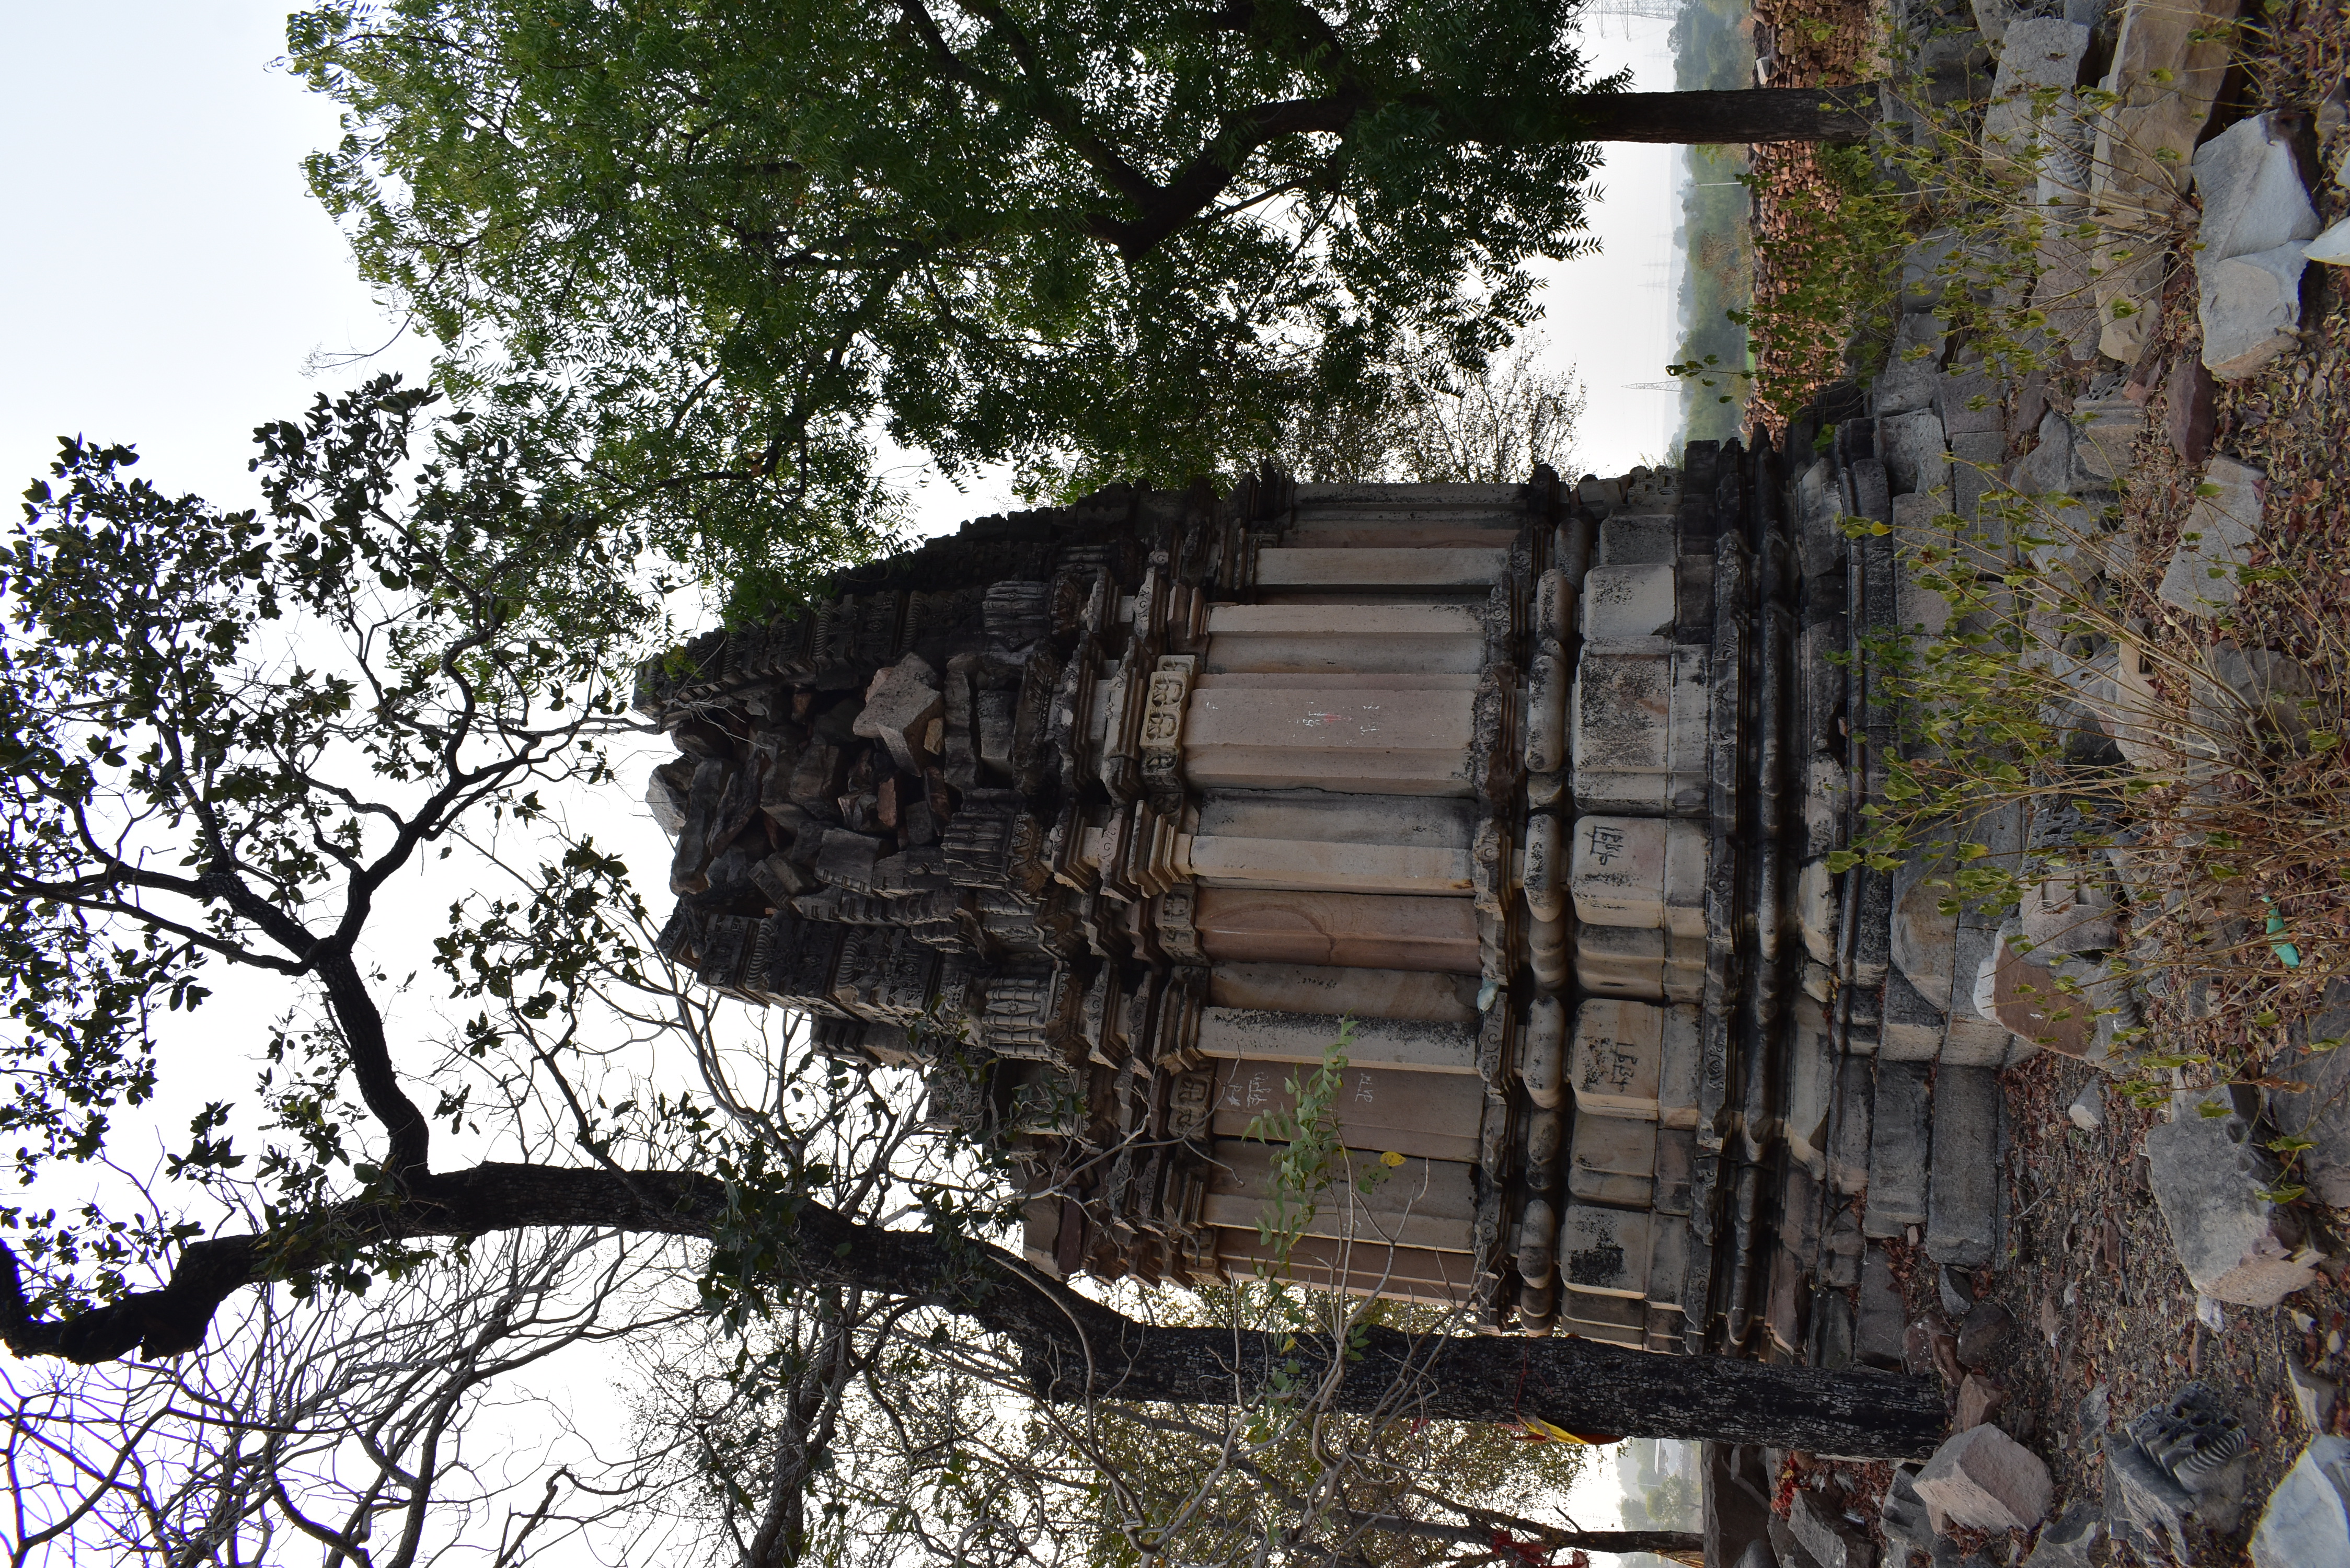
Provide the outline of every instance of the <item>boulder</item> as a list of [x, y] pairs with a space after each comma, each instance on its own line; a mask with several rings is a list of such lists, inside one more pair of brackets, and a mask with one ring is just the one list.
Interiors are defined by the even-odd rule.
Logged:
[[2045, 1463], [1995, 1426], [1982, 1424], [1948, 1438], [1925, 1465], [1913, 1485], [1939, 1533], [1953, 1525], [1992, 1532], [2034, 1528], [2046, 1515], [2054, 1489]]
[[2314, 1279], [2317, 1253], [2307, 1245], [2299, 1217], [2262, 1196], [2280, 1178], [2254, 1132], [2255, 1094], [2240, 1087], [2179, 1092], [2174, 1098], [2170, 1120], [2149, 1128], [2146, 1140], [2149, 1182], [2183, 1270], [2195, 1290], [2216, 1300], [2247, 1306], [2272, 1307]]
[[2281, 133], [2272, 112], [2242, 119], [2196, 151], [2192, 162], [2194, 184], [2202, 204], [2196, 261], [2203, 335], [2202, 361], [2218, 379], [2231, 379], [2249, 375], [2294, 344], [2299, 311], [2299, 283], [2307, 243], [2320, 233], [2317, 216], [2302, 182], [2290, 139]]
[[2241, 591], [2238, 573], [2248, 561], [2263, 523], [2264, 471], [2226, 457], [2214, 457], [2206, 466], [2197, 499], [2182, 526], [2179, 540], [2160, 583], [2159, 596], [2173, 606], [2199, 616], [2211, 617], [2232, 607]]
[[2328, 1435], [2315, 1438], [2273, 1490], [2248, 1546], [2255, 1568], [2328, 1568], [2350, 1562], [2350, 1440]]

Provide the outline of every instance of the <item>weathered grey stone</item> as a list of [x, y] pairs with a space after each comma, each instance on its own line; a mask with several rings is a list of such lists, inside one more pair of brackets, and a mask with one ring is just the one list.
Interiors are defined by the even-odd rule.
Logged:
[[1872, 1063], [1866, 1058], [1848, 1055], [1838, 1063], [1836, 1091], [1838, 1104], [1831, 1134], [1829, 1178], [1836, 1191], [1848, 1195], [1860, 1193], [1866, 1185], [1873, 1119], [1874, 1088]]
[[[1985, 163], [1995, 171], [2016, 175], [2037, 172], [2050, 140], [2074, 133], [2070, 123], [2077, 112], [2072, 92], [2091, 30], [2059, 17], [2033, 16], [2012, 22], [2004, 28], [1994, 87], [1980, 136]], [[2043, 104], [2051, 92], [2055, 100]]]
[[2067, 1116], [2075, 1127], [2085, 1132], [2099, 1131], [2105, 1125], [2103, 1088], [2098, 1083], [2093, 1081], [2086, 1084], [2067, 1106]]
[[2015, 463], [2010, 480], [2016, 493], [2028, 496], [2042, 496], [2069, 493], [2075, 486], [2074, 451], [2076, 432], [2071, 422], [2061, 413], [2052, 410], [2043, 415], [2038, 427], [2036, 445]]
[[866, 692], [864, 705], [851, 722], [854, 735], [880, 740], [900, 771], [918, 774], [930, 760], [926, 738], [931, 722], [942, 718], [944, 709], [937, 673], [917, 655], [910, 654], [876, 673]]
[[1767, 1529], [1768, 1540], [1780, 1568], [1821, 1568], [1817, 1563], [1794, 1537], [1792, 1528], [1787, 1522], [1773, 1516], [1770, 1521]]
[[2022, 935], [2039, 954], [2099, 952], [2111, 950], [2117, 942], [2112, 892], [2092, 865], [2061, 865], [2025, 889], [2017, 914]]
[[1881, 1024], [1879, 1060], [1890, 1062], [1926, 1062], [1939, 1057], [1948, 1023], [1943, 1013], [1924, 999], [1898, 969], [1887, 976]]
[[1929, 308], [1912, 308], [1900, 320], [1885, 369], [1871, 389], [1872, 401], [1878, 420], [1927, 408], [1932, 400], [1940, 374], [1940, 360], [1944, 348], [1945, 328]]
[[1788, 1523], [1797, 1542], [1822, 1568], [1876, 1568], [1877, 1550], [1866, 1532], [1824, 1505], [1813, 1491], [1798, 1489], [1792, 1502]]
[[2092, 1554], [2103, 1531], [2103, 1512], [2096, 1503], [2085, 1500], [2073, 1504], [2042, 1532], [2030, 1554], [2025, 1558], [2023, 1568], [2090, 1568]]
[[1945, 1012], [1951, 1007], [1955, 972], [1958, 916], [1942, 913], [1939, 907], [1951, 889], [1933, 884], [1947, 879], [1948, 865], [1934, 857], [1922, 855], [1905, 861], [1893, 874], [1890, 950], [1893, 964], [1926, 1002]]
[[1890, 1237], [1926, 1220], [1930, 1144], [1929, 1064], [1880, 1061], [1877, 1064], [1870, 1152], [1870, 1168], [1865, 1231], [1872, 1237]]
[[1933, 1091], [1932, 1168], [1926, 1245], [1929, 1255], [1938, 1261], [1971, 1268], [1990, 1262], [1996, 1252], [1998, 1183], [2002, 1168], [1998, 1158], [2002, 1098], [1996, 1073], [1987, 1067], [1944, 1066], [1939, 1073]]
[[2046, 1514], [2054, 1489], [2045, 1464], [1995, 1426], [1984, 1424], [1951, 1437], [1930, 1458], [1913, 1484], [1939, 1529], [1952, 1524], [1994, 1532], [2035, 1527]]
[[[2005, 423], [2002, 401], [2006, 389], [1985, 370], [1978, 367], [1955, 368], [1937, 380], [1933, 402], [1948, 435], [1954, 441], [1961, 436], [1997, 433], [2004, 439]], [[1953, 456], [1960, 455], [1954, 445]]]
[[2299, 284], [2306, 242], [2319, 234], [2318, 219], [2301, 182], [2293, 150], [2271, 112], [2243, 119], [2197, 150], [2192, 161], [2194, 182], [2202, 204], [2196, 264], [2204, 341], [2202, 362], [2223, 380], [2249, 375], [2293, 345], [2299, 314]]
[[2310, 1568], [2350, 1563], [2350, 1439], [2322, 1435], [2314, 1439], [2272, 1492], [2248, 1547], [2255, 1568]]
[[2273, 1087], [2268, 1094], [2269, 1114], [2282, 1134], [2310, 1140], [2313, 1147], [2299, 1152], [2293, 1177], [2322, 1201], [2335, 1208], [2350, 1207], [2350, 981], [2335, 980], [2327, 988], [2324, 1009], [2296, 1033], [2290, 1051], [2271, 1062], [2267, 1075], [2296, 1088]]
[[1906, 1329], [1902, 1299], [1893, 1276], [1887, 1253], [1880, 1247], [1869, 1247], [1864, 1259], [1857, 1293], [1856, 1347], [1859, 1359], [1870, 1365], [1895, 1368], [1903, 1363]]
[[1878, 419], [1878, 447], [1896, 496], [1948, 489], [1950, 462], [1947, 441], [1939, 415], [1929, 408]]
[[2005, 456], [2006, 438], [2003, 431], [1995, 430], [1954, 433], [1950, 437], [1952, 455], [1952, 511], [1971, 522], [1978, 518], [1981, 499], [1999, 487], [1998, 471]]
[[2286, 1367], [2297, 1410], [2304, 1425], [2313, 1431], [2322, 1433], [2328, 1429], [2339, 1396], [2338, 1380], [2323, 1376], [2303, 1363], [2298, 1355], [2289, 1351], [2285, 1356]]
[[[2171, 1119], [2149, 1129], [2146, 1141], [2149, 1182], [2166, 1220], [2182, 1268], [2197, 1291], [2220, 1301], [2251, 1306], [2272, 1306], [2313, 1280], [2317, 1253], [2307, 1247], [2299, 1218], [2260, 1195], [2278, 1179], [2277, 1171], [2253, 1135], [2256, 1103], [2252, 1090], [2182, 1091], [2174, 1098]], [[2218, 1115], [2202, 1114], [2206, 1105], [2219, 1106]]]
[[2181, 1562], [2191, 1560], [2186, 1531], [2189, 1518], [2222, 1533], [2233, 1529], [2240, 1515], [2250, 1436], [2216, 1391], [2201, 1382], [2189, 1382], [2168, 1401], [2147, 1409], [2104, 1439], [2106, 1516], [2114, 1542], [2134, 1543], [2142, 1558], [2162, 1552]]
[[1955, 1012], [1947, 1023], [1939, 1060], [1945, 1064], [1964, 1067], [1994, 1067], [2007, 1065], [2039, 1047], [2026, 1041], [2020, 1050], [2016, 1043], [2020, 1038], [1996, 1025]]
[[1791, 1154], [1818, 1179], [1827, 1173], [1827, 1137], [1835, 1097], [1837, 1057], [1821, 1006], [1810, 997], [1799, 995], [1794, 1003], [1794, 1027], [1790, 1035], [1784, 1133]]
[[2146, 407], [2117, 390], [2101, 399], [2084, 399], [2076, 403], [2072, 420], [2075, 428], [2074, 448], [2076, 477], [2117, 489], [2137, 468], [2136, 445], [2147, 428]]

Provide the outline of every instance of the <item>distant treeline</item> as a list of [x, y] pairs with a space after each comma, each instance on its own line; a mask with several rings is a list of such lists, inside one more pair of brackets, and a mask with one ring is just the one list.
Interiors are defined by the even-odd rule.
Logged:
[[[1734, 182], [1742, 171], [1742, 149], [1694, 146], [1688, 151], [1690, 177], [1682, 191], [1683, 208], [1676, 236], [1684, 259], [1679, 298], [1682, 362], [1701, 361], [1712, 354], [1720, 366], [1741, 372], [1748, 366], [1746, 328], [1728, 318], [1724, 312], [1750, 307], [1753, 276], [1749, 190]], [[1753, 84], [1754, 57], [1746, 0], [1686, 0], [1671, 29], [1678, 89], [1735, 88]], [[1740, 431], [1744, 380], [1718, 379], [1710, 389], [1692, 378], [1682, 388], [1682, 441], [1725, 439]]]

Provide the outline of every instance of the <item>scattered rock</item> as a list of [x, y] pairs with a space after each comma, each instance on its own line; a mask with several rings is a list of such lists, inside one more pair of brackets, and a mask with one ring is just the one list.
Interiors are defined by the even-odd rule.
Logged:
[[2076, 1059], [2085, 1055], [2095, 1033], [2090, 1010], [2079, 998], [2066, 996], [2058, 990], [2056, 971], [2016, 946], [2017, 933], [2002, 933], [1974, 979], [1974, 1007], [1981, 1015], [2030, 1042]]
[[2350, 1044], [2327, 1047], [2327, 1042], [2350, 1040], [2350, 981], [2338, 980], [2328, 984], [2324, 1010], [2294, 1033], [2291, 1049], [2271, 1062], [2268, 1076], [2300, 1088], [2272, 1087], [2268, 1093], [2269, 1116], [2282, 1135], [2309, 1139], [2313, 1146], [2298, 1154], [2291, 1179], [2309, 1189], [2321, 1201], [2336, 1208], [2350, 1207]]
[[1970, 1372], [1961, 1382], [1957, 1401], [1956, 1428], [1963, 1431], [1988, 1422], [2006, 1401], [2007, 1392], [2002, 1381], [1985, 1374]]
[[1967, 1314], [1958, 1333], [1955, 1349], [1960, 1366], [1977, 1369], [1991, 1365], [2013, 1332], [2012, 1315], [1996, 1303], [1981, 1301]]
[[[2304, 1231], [2297, 1216], [2260, 1195], [2277, 1181], [2276, 1170], [2252, 1135], [2256, 1102], [2252, 1090], [2240, 1088], [2183, 1092], [2175, 1097], [2170, 1120], [2149, 1128], [2145, 1145], [2149, 1181], [2183, 1269], [2196, 1291], [2221, 1301], [2250, 1306], [2272, 1306], [2314, 1280], [2317, 1252], [2304, 1245]], [[2202, 1114], [2206, 1103], [2220, 1106], [2219, 1115]]]
[[2306, 259], [2334, 265], [2350, 265], [2350, 219], [2345, 219], [2326, 229], [2307, 245], [2304, 253]]
[[1946, 1263], [1938, 1268], [1938, 1292], [1943, 1311], [1953, 1318], [1962, 1320], [1974, 1305], [1973, 1292], [1964, 1273]]
[[1798, 1545], [1822, 1568], [1876, 1568], [1877, 1549], [1865, 1532], [1823, 1504], [1812, 1491], [1798, 1490], [1790, 1509], [1789, 1526]]
[[2045, 1464], [1995, 1426], [1983, 1424], [1948, 1438], [1929, 1460], [1913, 1484], [1940, 1533], [1952, 1525], [1996, 1532], [2035, 1527], [2046, 1514], [2054, 1489]]
[[2110, 951], [2117, 943], [2111, 891], [2091, 867], [2077, 864], [2056, 866], [2050, 874], [2025, 889], [2017, 914], [2022, 936], [2033, 945], [2034, 952], [2073, 953]]
[[2314, 1432], [2324, 1434], [2328, 1428], [2338, 1399], [2339, 1386], [2336, 1380], [2322, 1376], [2303, 1363], [2298, 1355], [2288, 1351], [2284, 1357], [2296, 1407], [2304, 1424]]
[[2192, 161], [2194, 183], [2202, 203], [2197, 259], [2204, 363], [2220, 379], [2235, 379], [2250, 375], [2294, 344], [2299, 314], [2299, 286], [2307, 242], [2319, 234], [2318, 220], [2302, 183], [2289, 139], [2280, 133], [2272, 112], [2242, 119], [2197, 150]]
[[2225, 457], [2215, 457], [2206, 465], [2200, 488], [2210, 487], [2216, 493], [2199, 493], [2184, 524], [2178, 546], [2167, 568], [2159, 590], [2162, 599], [2192, 614], [2209, 617], [2233, 607], [2241, 589], [2237, 572], [2245, 565], [2262, 522], [2263, 471]]
[[2067, 1116], [2074, 1126], [2087, 1133], [2101, 1129], [2105, 1124], [2103, 1090], [2100, 1085], [2093, 1081], [2087, 1084], [2067, 1106]]
[[2168, 400], [2165, 419], [2165, 432], [2175, 452], [2189, 463], [2201, 463], [2210, 457], [2216, 427], [2214, 402], [2217, 386], [2210, 371], [2195, 355], [2181, 355], [2174, 363], [2167, 381]]
[[2350, 1440], [2327, 1435], [2314, 1438], [2272, 1493], [2248, 1547], [2255, 1568], [2310, 1568], [2350, 1563]]
[[2024, 1559], [2023, 1568], [2089, 1568], [2092, 1553], [2104, 1529], [2102, 1511], [2096, 1503], [2085, 1500], [2074, 1503], [2043, 1531], [2029, 1556]]

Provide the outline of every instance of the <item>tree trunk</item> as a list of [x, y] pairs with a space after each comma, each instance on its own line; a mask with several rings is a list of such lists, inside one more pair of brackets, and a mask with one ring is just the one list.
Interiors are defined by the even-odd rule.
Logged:
[[1851, 142], [1865, 140], [1878, 119], [1878, 93], [1874, 83], [1853, 86], [1574, 95], [1560, 100], [1567, 136], [1582, 141], [1727, 144], [1791, 141]]
[[[1884, 1371], [1777, 1366], [1724, 1357], [1664, 1355], [1563, 1335], [1546, 1338], [1411, 1336], [1382, 1326], [1361, 1331], [1357, 1350], [1334, 1369], [1331, 1343], [1316, 1337], [1146, 1324], [1077, 1293], [983, 1241], [864, 1225], [818, 1203], [777, 1196], [767, 1210], [792, 1231], [784, 1239], [794, 1283], [846, 1285], [900, 1298], [926, 1299], [1021, 1346], [1035, 1393], [1058, 1403], [1098, 1399], [1225, 1406], [1256, 1397], [1278, 1372], [1312, 1388], [1330, 1378], [1329, 1402], [1339, 1410], [1499, 1424], [1534, 1417], [1573, 1432], [1747, 1442], [1849, 1456], [1914, 1458], [1931, 1452], [1945, 1434], [1944, 1403], [1935, 1383]], [[727, 1221], [727, 1191], [714, 1178], [688, 1170], [632, 1172], [498, 1163], [412, 1178], [400, 1197], [354, 1199], [276, 1237], [234, 1236], [191, 1242], [161, 1291], [134, 1292], [61, 1321], [31, 1315], [13, 1254], [0, 1246], [0, 1339], [20, 1355], [51, 1355], [88, 1364], [131, 1355], [172, 1355], [198, 1351], [219, 1303], [245, 1286], [315, 1265], [342, 1245], [559, 1226], [709, 1238]]]

